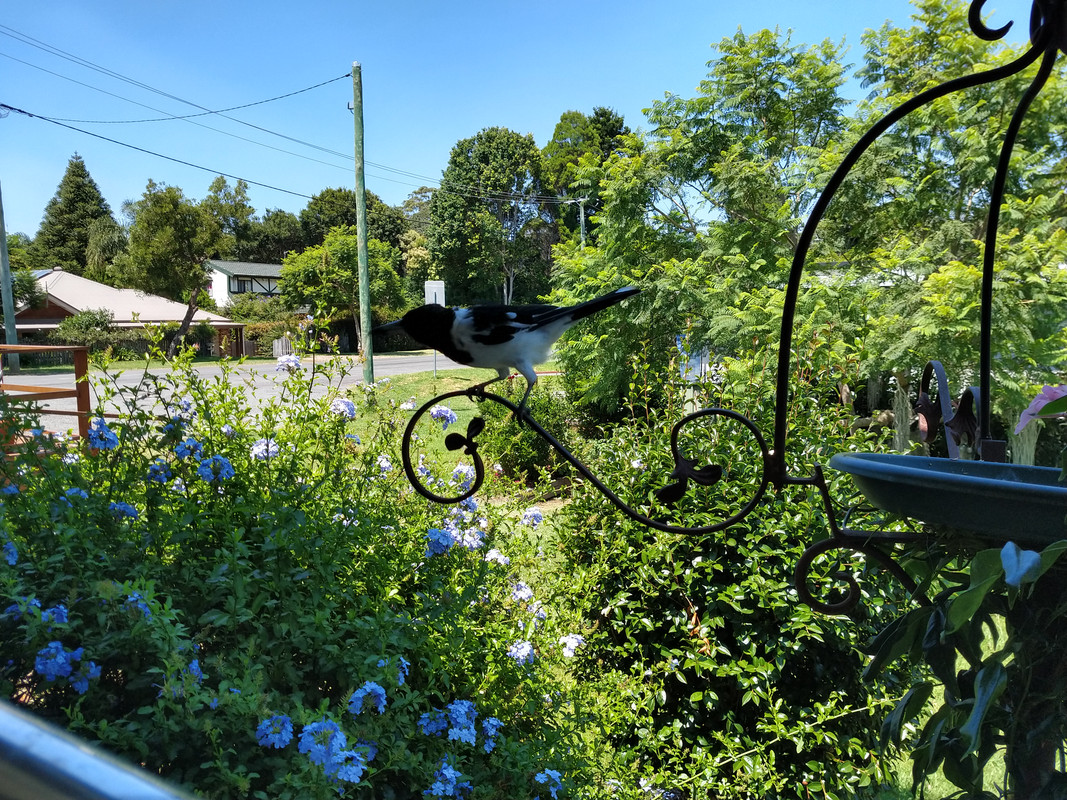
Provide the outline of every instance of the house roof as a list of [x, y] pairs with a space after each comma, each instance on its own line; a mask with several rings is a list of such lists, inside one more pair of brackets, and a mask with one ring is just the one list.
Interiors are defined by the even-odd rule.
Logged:
[[282, 265], [250, 262], [232, 261], [210, 259], [205, 262], [206, 268], [215, 270], [229, 277], [266, 277], [280, 278]]
[[[55, 269], [38, 276], [37, 281], [51, 303], [71, 313], [94, 309], [106, 309], [112, 313], [114, 325], [121, 327], [139, 326], [146, 323], [181, 322], [188, 308], [185, 304], [131, 289], [121, 289], [105, 285], [60, 269]], [[220, 315], [198, 309], [193, 316], [194, 323], [205, 321], [218, 328], [242, 327], [242, 323], [238, 323]], [[48, 327], [44, 324], [33, 327]]]

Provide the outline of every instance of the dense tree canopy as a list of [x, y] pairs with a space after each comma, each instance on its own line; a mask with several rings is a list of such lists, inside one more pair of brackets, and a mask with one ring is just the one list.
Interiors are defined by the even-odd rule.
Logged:
[[541, 155], [531, 135], [524, 136], [504, 128], [486, 128], [474, 136], [459, 142], [453, 149], [439, 189], [433, 194], [430, 204], [429, 248], [441, 276], [456, 302], [529, 302], [548, 289], [550, 247], [554, 240], [552, 202], [541, 178]]
[[54, 196], [46, 207], [40, 228], [34, 238], [29, 255], [34, 266], [41, 268], [59, 267], [81, 275], [86, 268], [90, 229], [94, 221], [105, 218], [112, 218], [111, 210], [80, 156], [76, 154], [69, 160], [67, 168]]

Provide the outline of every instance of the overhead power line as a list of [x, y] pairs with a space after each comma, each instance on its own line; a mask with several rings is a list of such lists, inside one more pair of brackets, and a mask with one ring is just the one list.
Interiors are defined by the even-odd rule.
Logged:
[[[305, 88], [266, 99], [218, 110], [214, 110], [127, 76], [20, 32], [0, 23], [0, 34], [81, 66], [200, 110], [195, 114], [176, 115], [69, 77], [4, 53], [0, 55], [60, 78], [165, 115], [159, 118], [132, 120], [89, 120], [64, 118], [19, 112], [88, 135], [169, 160], [231, 177], [225, 173], [213, 170], [74, 127], [66, 123], [93, 124], [127, 124], [179, 120], [271, 150], [339, 169], [349, 168], [263, 143], [198, 122], [194, 118], [214, 115], [328, 155], [352, 161], [354, 155], [325, 147], [229, 116], [228, 112], [272, 102], [311, 90], [350, 77], [348, 73]], [[435, 191], [471, 199], [493, 202], [505, 202], [563, 204], [571, 201], [552, 195], [487, 190], [481, 187], [451, 183], [445, 184], [442, 180], [367, 160], [367, 166], [417, 180], [423, 183], [436, 184]], [[401, 183], [408, 182], [376, 175], [379, 180]], [[303, 197], [307, 195], [282, 189], [277, 190]], [[277, 188], [252, 181], [246, 181], [253, 185]]]
[[99, 139], [166, 160], [207, 172], [236, 180], [243, 181], [248, 184], [308, 199], [313, 199], [309, 195], [234, 175], [163, 154], [75, 127], [71, 125], [17, 108], [4, 103], [0, 103], [0, 109], [20, 114], [30, 118], [38, 119]]

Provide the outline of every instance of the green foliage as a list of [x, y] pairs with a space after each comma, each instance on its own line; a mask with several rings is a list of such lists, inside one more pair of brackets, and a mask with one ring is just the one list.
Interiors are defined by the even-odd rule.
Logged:
[[232, 296], [220, 312], [223, 316], [237, 321], [248, 322], [266, 322], [288, 320], [292, 315], [292, 309], [283, 296], [268, 297], [250, 292], [246, 292]]
[[[358, 203], [354, 190], [329, 188], [315, 195], [300, 214], [300, 221], [303, 232], [304, 246], [309, 247], [323, 244], [332, 229], [342, 226], [356, 227]], [[408, 226], [403, 213], [398, 209], [387, 205], [372, 192], [367, 192], [365, 198], [367, 217], [367, 240], [375, 239], [399, 248], [400, 238]]]
[[[620, 683], [622, 713], [612, 728], [612, 740], [631, 762], [643, 764], [653, 785], [692, 797], [772, 797], [789, 798], [865, 796], [884, 780], [884, 764], [872, 755], [884, 686], [861, 679], [863, 663], [858, 651], [881, 615], [892, 613], [907, 600], [872, 564], [845, 555], [829, 569], [863, 573], [869, 605], [849, 619], [825, 617], [799, 602], [792, 574], [803, 548], [828, 534], [820, 498], [790, 490], [763, 498], [749, 518], [722, 532], [691, 536], [656, 532], [626, 517], [600, 496], [584, 490], [565, 508], [559, 528], [562, 570], [572, 578], [562, 591], [586, 618], [588, 645], [580, 665], [586, 676], [608, 675]], [[719, 406], [740, 411], [768, 431], [774, 390], [765, 356], [757, 360], [724, 360], [716, 382], [691, 384], [644, 375], [640, 359], [630, 388], [632, 416], [585, 445], [580, 454], [614, 492], [661, 523], [708, 526], [739, 510], [753, 495], [763, 470], [761, 454], [745, 429], [716, 417], [683, 429], [679, 441], [686, 458], [723, 467], [725, 479], [711, 487], [692, 487], [670, 511], [651, 495], [671, 481], [670, 425], [692, 408]], [[850, 375], [850, 363], [832, 347], [815, 346], [798, 354], [789, 412], [791, 474], [806, 474], [836, 451], [872, 447], [868, 434], [850, 431], [850, 414], [833, 399], [832, 385]], [[659, 408], [651, 407], [645, 392], [652, 386], [664, 387]]]
[[448, 287], [450, 301], [458, 305], [474, 302], [532, 302], [548, 290], [550, 245], [555, 241], [552, 212], [546, 204], [541, 172], [541, 155], [531, 135], [522, 136], [506, 128], [487, 128], [453, 146], [440, 188], [431, 196], [429, 248], [440, 275]]
[[[16, 309], [23, 305], [38, 307], [44, 302], [45, 296], [34, 276], [33, 271], [27, 268], [17, 268], [13, 266], [12, 270], [13, 298]], [[0, 286], [0, 296], [2, 296], [4, 287]], [[0, 320], [4, 319], [1, 311], [0, 313]]]
[[63, 319], [49, 335], [49, 339], [53, 344], [88, 346], [94, 353], [110, 350], [115, 358], [128, 359], [147, 350], [148, 338], [143, 330], [114, 328], [112, 324], [113, 315], [108, 309], [88, 309]]
[[184, 301], [201, 290], [207, 281], [203, 262], [217, 250], [222, 230], [213, 217], [197, 204], [185, 198], [180, 188], [156, 184], [150, 180], [141, 199], [131, 204], [132, 221], [127, 252], [116, 260], [115, 269], [123, 284], [178, 301]]
[[[942, 774], [967, 798], [994, 797], [994, 789], [1020, 797], [1049, 796], [1065, 780], [1055, 758], [1067, 733], [1067, 721], [1059, 701], [1067, 687], [1062, 667], [1062, 642], [1052, 631], [1060, 626], [1067, 611], [1060, 592], [1061, 567], [1055, 566], [1067, 547], [1064, 540], [1047, 545], [1041, 553], [1021, 549], [1013, 543], [976, 552], [961, 546], [957, 537], [943, 537], [921, 556], [927, 584], [937, 590], [933, 600], [890, 622], [871, 643], [872, 660], [866, 672], [872, 676], [899, 659], [925, 664], [932, 680], [919, 681], [900, 699], [881, 727], [881, 746], [901, 746], [910, 751], [916, 789], [933, 775]], [[991, 761], [999, 754], [1004, 756], [1010, 785], [996, 788]], [[930, 704], [936, 689], [941, 691], [940, 701]]]
[[217, 176], [209, 187], [209, 193], [200, 203], [201, 208], [209, 214], [221, 231], [216, 250], [211, 257], [241, 261], [250, 260], [253, 253], [255, 230], [254, 210], [249, 201], [247, 193], [248, 184], [240, 178], [232, 189], [224, 176]]
[[[169, 374], [144, 373], [138, 385], [118, 391], [106, 375], [97, 387], [104, 411], [134, 408], [117, 420], [96, 418], [86, 443], [34, 433], [31, 443], [0, 463], [0, 592], [3, 695], [206, 797], [302, 798], [359, 797], [421, 798], [445, 762], [473, 784], [472, 798], [544, 796], [549, 769], [559, 771], [565, 792], [585, 795], [598, 755], [585, 738], [596, 708], [589, 689], [571, 683], [558, 639], [572, 630], [566, 616], [514, 588], [537, 573], [536, 539], [511, 500], [451, 509], [427, 503], [413, 492], [397, 466], [398, 413], [376, 399], [377, 386], [350, 395], [338, 388], [345, 375], [336, 361], [309, 371], [290, 363], [279, 395], [260, 400], [237, 389], [227, 361], [221, 379], [200, 377], [183, 358]], [[321, 764], [308, 759], [309, 725], [333, 720], [347, 736], [346, 751]], [[271, 747], [257, 727], [278, 714], [290, 719], [293, 735]], [[469, 478], [450, 461], [420, 464], [453, 488]], [[354, 693], [370, 686], [377, 683], [384, 696], [348, 708]], [[507, 651], [521, 640], [532, 643], [533, 662], [521, 663]], [[362, 441], [349, 433], [352, 411], [370, 417]], [[456, 720], [466, 700], [478, 714], [469, 727]], [[4, 423], [31, 425], [5, 404]], [[456, 702], [455, 710], [434, 733], [436, 715]], [[441, 537], [456, 543], [441, 553], [429, 546]], [[482, 727], [491, 716], [501, 722], [498, 733]], [[511, 560], [487, 560], [490, 547]]]
[[41, 225], [29, 249], [29, 257], [34, 268], [50, 268], [57, 266], [79, 275], [85, 270], [87, 263], [87, 249], [90, 238], [90, 229], [94, 221], [111, 217], [111, 210], [80, 156], [76, 154], [68, 161], [67, 168], [54, 196], [46, 207]]

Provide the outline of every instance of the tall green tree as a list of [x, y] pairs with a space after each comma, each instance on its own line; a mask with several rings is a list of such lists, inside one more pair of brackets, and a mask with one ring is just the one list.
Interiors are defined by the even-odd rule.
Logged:
[[[282, 298], [291, 307], [309, 306], [317, 318], [334, 319], [342, 315], [351, 316], [358, 338], [361, 333], [359, 299], [358, 241], [354, 226], [340, 226], [327, 233], [324, 243], [287, 256], [283, 262], [281, 274]], [[399, 274], [400, 251], [387, 243], [372, 239], [368, 243], [368, 269], [370, 280], [371, 301], [378, 318], [395, 318], [408, 306], [403, 280]]]
[[[341, 226], [357, 226], [357, 195], [352, 189], [338, 188], [328, 188], [315, 195], [300, 214], [305, 246], [321, 245], [331, 229]], [[386, 204], [374, 193], [368, 191], [366, 195], [367, 231], [368, 240], [375, 239], [399, 248], [400, 237], [408, 226], [402, 211]]]
[[601, 166], [621, 144], [630, 131], [620, 114], [606, 107], [596, 107], [591, 116], [572, 110], [564, 112], [556, 126], [552, 138], [542, 150], [544, 181], [560, 198], [559, 216], [561, 224], [571, 231], [581, 235], [583, 222], [588, 239], [595, 239], [595, 225], [591, 219], [602, 208], [598, 183], [579, 171], [580, 164]]
[[71, 157], [56, 193], [46, 206], [41, 225], [33, 241], [29, 255], [34, 266], [40, 268], [60, 267], [76, 274], [82, 274], [86, 268], [90, 226], [100, 218], [112, 218], [111, 210], [80, 156], [76, 154]]
[[433, 194], [430, 206], [431, 227], [428, 236], [431, 255], [456, 302], [491, 301], [510, 303], [532, 301], [548, 290], [549, 248], [556, 238], [552, 199], [541, 178], [541, 154], [530, 134], [524, 136], [504, 128], [487, 128], [454, 146], [439, 189]]
[[214, 220], [221, 232], [216, 256], [223, 259], [242, 261], [249, 260], [255, 246], [255, 210], [249, 200], [247, 192], [248, 184], [239, 178], [232, 188], [224, 176], [217, 176], [211, 184], [208, 193], [199, 204]]
[[304, 247], [304, 237], [299, 217], [291, 213], [280, 209], [269, 209], [263, 216], [262, 220], [253, 222], [252, 236], [254, 241], [247, 259], [252, 262], [280, 264], [287, 254], [298, 252]]
[[115, 278], [113, 274], [112, 265], [117, 257], [125, 251], [128, 239], [126, 230], [110, 216], [95, 219], [89, 229], [89, 235], [86, 251], [86, 262], [85, 277], [104, 283], [113, 283]]
[[127, 251], [116, 259], [116, 273], [124, 285], [187, 303], [187, 311], [174, 341], [180, 341], [187, 332], [193, 316], [199, 306], [201, 291], [206, 288], [207, 276], [204, 262], [217, 251], [222, 232], [216, 220], [198, 204], [185, 197], [180, 188], [157, 184], [150, 179], [140, 199], [130, 204], [129, 211], [133, 217]]

